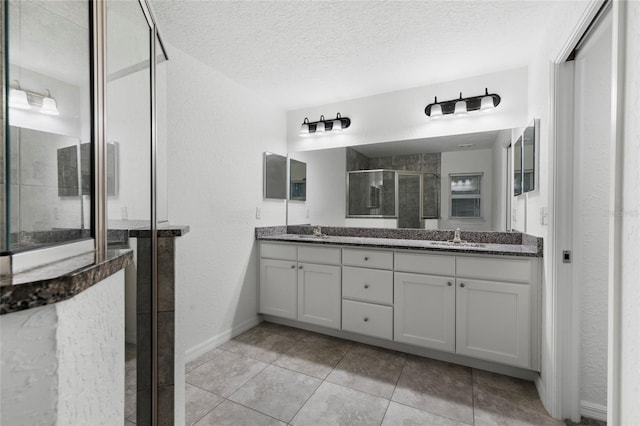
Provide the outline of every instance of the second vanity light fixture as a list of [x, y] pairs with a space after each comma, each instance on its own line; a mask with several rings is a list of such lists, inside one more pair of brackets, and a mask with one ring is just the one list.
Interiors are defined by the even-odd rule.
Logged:
[[300, 129], [300, 135], [303, 136], [314, 134], [323, 134], [327, 132], [333, 132], [342, 130], [348, 128], [352, 121], [347, 117], [342, 117], [339, 111], [335, 119], [325, 119], [322, 114], [319, 121], [311, 122], [305, 117]]
[[500, 104], [502, 98], [497, 94], [489, 94], [486, 87], [484, 95], [463, 98], [460, 91], [460, 98], [439, 102], [436, 96], [434, 102], [426, 106], [424, 111], [426, 115], [433, 119], [441, 117], [445, 115], [453, 114], [455, 116], [462, 116], [472, 111], [485, 111], [492, 110]]
[[16, 79], [11, 86], [9, 93], [9, 107], [17, 109], [28, 110], [32, 109], [32, 105], [39, 107], [39, 112], [48, 115], [59, 115], [56, 101], [51, 95], [48, 89], [44, 93], [40, 93], [22, 89], [19, 83]]

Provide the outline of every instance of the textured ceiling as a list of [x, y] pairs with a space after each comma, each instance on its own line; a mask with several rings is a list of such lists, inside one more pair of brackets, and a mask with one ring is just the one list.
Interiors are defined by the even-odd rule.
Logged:
[[164, 40], [254, 91], [270, 101], [288, 110], [458, 79], [527, 65], [530, 54], [538, 48], [551, 14], [566, 5], [567, 1], [522, 0], [482, 1], [233, 1], [152, 0], [152, 5]]

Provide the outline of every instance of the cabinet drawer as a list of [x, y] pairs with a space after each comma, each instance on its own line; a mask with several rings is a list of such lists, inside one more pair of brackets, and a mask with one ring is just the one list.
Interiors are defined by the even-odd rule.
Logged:
[[342, 257], [344, 265], [391, 270], [393, 267], [393, 252], [387, 251], [366, 250], [352, 249], [343, 249]]
[[341, 249], [333, 247], [322, 247], [302, 246], [298, 246], [298, 261], [310, 263], [322, 264], [341, 265]]
[[342, 297], [352, 299], [368, 302], [387, 304], [393, 304], [393, 275], [392, 271], [374, 269], [350, 267], [343, 267], [343, 276]]
[[393, 338], [392, 329], [392, 325], [393, 311], [392, 307], [346, 300], [342, 300], [342, 330], [348, 331], [370, 336], [391, 340]]
[[409, 272], [433, 275], [438, 275], [451, 276], [455, 275], [455, 256], [451, 255], [436, 255], [417, 253], [395, 253], [395, 270], [402, 272]]
[[496, 259], [486, 258], [466, 257], [456, 256], [456, 269], [458, 277], [467, 277], [481, 279], [514, 282], [528, 283], [531, 279], [531, 261], [527, 259]]
[[285, 244], [261, 243], [260, 248], [260, 258], [267, 258], [274, 259], [289, 260], [296, 261], [297, 257], [297, 248], [295, 245]]

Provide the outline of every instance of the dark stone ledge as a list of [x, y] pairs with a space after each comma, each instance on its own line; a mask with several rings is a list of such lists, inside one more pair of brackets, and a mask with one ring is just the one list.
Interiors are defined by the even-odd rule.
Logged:
[[96, 261], [94, 252], [81, 255], [12, 275], [0, 278], [0, 315], [6, 314], [62, 301], [69, 299], [123, 269], [133, 262], [133, 250], [124, 249], [122, 250], [109, 250], [104, 260]]

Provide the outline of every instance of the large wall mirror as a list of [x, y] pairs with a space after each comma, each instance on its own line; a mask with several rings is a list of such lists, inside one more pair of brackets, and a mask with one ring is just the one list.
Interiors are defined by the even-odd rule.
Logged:
[[511, 195], [511, 180], [507, 173], [509, 159], [507, 149], [511, 140], [512, 128], [493, 131], [440, 137], [290, 153], [292, 159], [307, 163], [308, 184], [306, 202], [288, 204], [288, 224], [315, 224], [329, 226], [437, 229], [455, 229], [503, 231], [508, 228], [508, 202]]

